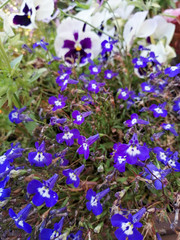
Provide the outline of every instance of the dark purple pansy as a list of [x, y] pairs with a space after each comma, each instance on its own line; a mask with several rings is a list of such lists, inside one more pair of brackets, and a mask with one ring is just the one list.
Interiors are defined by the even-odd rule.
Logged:
[[93, 212], [95, 216], [100, 215], [103, 211], [102, 204], [101, 206], [100, 200], [111, 190], [108, 188], [104, 190], [103, 191], [96, 194], [96, 192], [95, 192], [91, 189], [88, 190], [86, 195], [86, 199], [89, 201], [86, 203], [86, 206], [88, 210]]
[[74, 144], [74, 139], [78, 138], [80, 135], [79, 131], [78, 129], [74, 129], [70, 130], [66, 125], [64, 128], [64, 129], [60, 127], [60, 129], [64, 132], [62, 133], [57, 134], [56, 139], [58, 143], [63, 143], [65, 141], [68, 146], [70, 146]]
[[79, 185], [80, 181], [79, 176], [80, 174], [83, 170], [85, 166], [83, 165], [78, 168], [74, 170], [70, 169], [63, 170], [63, 175], [67, 177], [66, 182], [66, 184], [73, 184], [76, 189]]
[[27, 192], [30, 194], [35, 194], [33, 198], [32, 199], [33, 204], [37, 206], [41, 206], [45, 201], [47, 207], [52, 207], [57, 203], [58, 199], [58, 194], [52, 190], [58, 178], [58, 174], [54, 174], [51, 178], [46, 181], [43, 181], [43, 183], [35, 179], [30, 182], [29, 183], [27, 187]]
[[149, 108], [149, 110], [153, 112], [154, 117], [161, 117], [159, 116], [163, 117], [166, 117], [168, 112], [166, 112], [168, 111], [164, 109], [167, 103], [165, 101], [163, 104], [155, 105], [157, 104], [152, 104]]
[[48, 166], [51, 164], [52, 160], [52, 155], [50, 153], [46, 153], [45, 150], [45, 142], [43, 141], [40, 146], [38, 142], [35, 143], [35, 144], [37, 151], [33, 152], [30, 152], [28, 155], [28, 159], [31, 165], [34, 165], [38, 167], [44, 167], [45, 165]]
[[63, 107], [67, 104], [65, 102], [67, 99], [67, 97], [63, 97], [65, 96], [59, 94], [58, 97], [59, 98], [57, 98], [53, 96], [49, 98], [48, 103], [54, 105], [53, 109], [51, 110], [56, 111], [58, 109], [64, 108]]

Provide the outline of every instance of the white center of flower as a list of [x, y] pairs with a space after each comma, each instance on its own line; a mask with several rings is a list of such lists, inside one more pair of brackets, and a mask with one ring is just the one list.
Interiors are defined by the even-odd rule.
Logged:
[[35, 160], [41, 162], [44, 160], [44, 156], [42, 152], [40, 152], [42, 153], [38, 152], [34, 159]]
[[163, 127], [167, 130], [171, 128], [171, 126], [172, 125], [168, 124], [167, 125]]
[[153, 179], [160, 178], [161, 178], [161, 173], [160, 175], [159, 171], [157, 171], [153, 170], [152, 172], [154, 176], [153, 175]]
[[140, 154], [140, 152], [135, 145], [134, 147], [132, 146], [130, 146], [126, 151], [129, 155], [134, 157], [135, 156]]
[[156, 112], [160, 114], [161, 113], [163, 113], [162, 109], [161, 109], [158, 107], [154, 109]]
[[93, 69], [93, 72], [97, 73], [98, 72], [98, 68], [97, 67], [93, 67], [92, 71]]
[[121, 94], [124, 98], [127, 94], [126, 92], [122, 91]]
[[133, 119], [131, 122], [133, 125], [137, 123], [137, 119]]
[[95, 89], [96, 89], [97, 85], [96, 87], [96, 84], [92, 84], [92, 88]]
[[69, 173], [69, 177], [74, 181], [78, 180], [77, 179], [77, 176], [73, 173]]
[[91, 199], [91, 203], [90, 201], [91, 206], [97, 206], [97, 201], [98, 201], [96, 197], [92, 196]]
[[173, 167], [175, 167], [176, 166], [175, 161], [174, 162], [171, 158], [168, 162], [169, 165]]
[[4, 155], [0, 156], [0, 165], [1, 165], [5, 162], [6, 158], [6, 157], [7, 156]]
[[42, 187], [37, 189], [41, 196], [43, 197], [50, 198], [49, 189], [46, 188], [46, 187]]
[[68, 75], [65, 73], [60, 76], [60, 80], [66, 79], [64, 78]]
[[61, 106], [62, 105], [61, 101], [57, 100], [53, 103], [57, 106]]
[[55, 231], [54, 231], [50, 237], [50, 240], [60, 240], [60, 239], [59, 236], [60, 238], [59, 232]]
[[133, 224], [130, 222], [125, 223], [123, 222], [121, 226], [122, 229], [126, 235], [132, 235], [133, 233], [133, 229], [132, 231], [133, 227]]
[[126, 161], [126, 157], [123, 157], [119, 156], [118, 159], [118, 163], [121, 164], [125, 161]]
[[166, 156], [164, 152], [160, 152], [160, 158], [165, 161], [166, 160]]
[[83, 142], [83, 147], [85, 151], [87, 150], [88, 146], [88, 144], [84, 143]]
[[178, 67], [176, 66], [172, 66], [171, 69], [171, 71], [174, 71], [178, 69]]
[[62, 138], [67, 140], [72, 138], [73, 134], [73, 133], [68, 132], [64, 134]]
[[65, 80], [63, 84], [64, 85], [66, 85], [68, 82], [68, 80]]
[[18, 114], [19, 113], [16, 112], [12, 113], [12, 118], [18, 118]]
[[81, 121], [82, 120], [82, 116], [81, 115], [77, 115], [76, 119], [77, 117], [77, 121]]
[[135, 63], [139, 66], [140, 66], [144, 63], [143, 62], [139, 60]]
[[111, 72], [110, 74], [109, 72], [107, 75], [108, 78], [111, 78], [112, 76]]
[[146, 91], [150, 91], [150, 87], [149, 86], [145, 86], [145, 89]]
[[111, 46], [110, 43], [106, 43], [105, 46], [106, 49], [110, 49]]
[[3, 192], [3, 188], [0, 188], [0, 198]]
[[21, 220], [19, 221], [17, 221], [20, 226], [23, 227], [24, 225], [23, 221]]

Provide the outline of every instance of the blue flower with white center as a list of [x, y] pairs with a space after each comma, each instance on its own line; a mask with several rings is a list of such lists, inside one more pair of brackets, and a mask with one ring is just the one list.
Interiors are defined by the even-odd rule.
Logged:
[[168, 131], [168, 130], [173, 134], [176, 136], [178, 136], [178, 134], [175, 129], [174, 126], [174, 124], [171, 124], [167, 123], [169, 124], [163, 123], [161, 125], [164, 130]]
[[138, 58], [134, 58], [132, 61], [133, 65], [134, 63], [134, 68], [139, 68], [137, 69], [141, 68], [145, 68], [147, 65], [147, 59], [141, 56]]
[[157, 104], [152, 104], [149, 108], [149, 110], [153, 112], [154, 117], [156, 117], [156, 118], [161, 116], [162, 117], [166, 117], [168, 112], [166, 112], [168, 111], [164, 109], [167, 103], [165, 101], [163, 104], [155, 105]]
[[154, 186], [157, 190], [161, 190], [163, 185], [167, 184], [165, 180], [164, 182], [164, 178], [167, 177], [165, 176], [171, 172], [171, 169], [162, 170], [162, 169], [156, 167], [154, 164], [151, 163], [149, 164], [144, 168], [145, 172], [144, 174], [146, 179], [154, 181], [153, 182]]
[[39, 240], [59, 240], [64, 239], [60, 237], [62, 237], [61, 231], [63, 226], [64, 218], [63, 216], [60, 221], [58, 222], [60, 223], [55, 223], [54, 225], [54, 229], [52, 230], [53, 229], [48, 229], [46, 228], [42, 229], [42, 230], [39, 235]]
[[123, 157], [126, 156], [126, 159], [127, 163], [132, 164], [140, 164], [140, 161], [139, 163], [138, 159], [142, 161], [143, 161], [147, 160], [150, 156], [149, 155], [149, 151], [148, 147], [144, 146], [140, 146], [138, 141], [137, 134], [134, 133], [132, 138], [131, 139], [128, 144], [121, 144], [119, 145], [116, 153], [118, 153], [116, 154]]
[[63, 97], [65, 96], [59, 94], [58, 97], [59, 98], [57, 98], [53, 96], [49, 98], [48, 103], [54, 105], [53, 109], [51, 110], [55, 111], [62, 108], [66, 105], [65, 101], [67, 100], [67, 97]]
[[14, 123], [18, 124], [22, 122], [26, 122], [33, 121], [32, 119], [27, 116], [29, 115], [23, 114], [21, 113], [26, 110], [26, 107], [24, 107], [20, 109], [19, 109], [15, 107], [14, 106], [14, 110], [12, 110], [9, 114], [9, 120]]
[[83, 136], [80, 136], [78, 139], [78, 144], [82, 145], [77, 149], [77, 152], [80, 154], [84, 154], [84, 158], [87, 160], [89, 156], [89, 149], [90, 145], [91, 145], [96, 141], [99, 139], [99, 134], [95, 134], [97, 135], [92, 136], [87, 139]]
[[118, 75], [118, 73], [114, 73], [114, 72], [110, 70], [106, 70], [105, 72], [104, 70], [104, 78], [107, 79], [111, 79], [116, 76]]
[[179, 157], [178, 159], [178, 152], [177, 151], [170, 156], [168, 156], [167, 160], [165, 165], [169, 165], [174, 171], [180, 172], [180, 163], [178, 161]]
[[168, 68], [167, 67], [164, 71], [165, 74], [169, 75], [169, 77], [174, 77], [178, 75], [179, 73], [180, 75], [180, 64], [179, 62], [176, 66], [172, 66]]
[[92, 112], [91, 111], [80, 113], [79, 111], [75, 110], [74, 112], [73, 110], [72, 116], [75, 120], [74, 119], [73, 123], [80, 125], [84, 122], [85, 118], [86, 117], [92, 114]]
[[102, 204], [101, 206], [100, 200], [111, 190], [108, 188], [103, 191], [96, 194], [96, 192], [95, 192], [91, 189], [88, 190], [86, 195], [86, 199], [89, 200], [86, 204], [87, 209], [90, 211], [92, 210], [92, 211], [95, 216], [100, 215], [103, 211]]
[[33, 49], [40, 46], [42, 48], [46, 51], [48, 50], [46, 46], [47, 46], [50, 44], [46, 42], [45, 43], [44, 39], [41, 39], [40, 41], [33, 44]]
[[120, 99], [127, 100], [129, 97], [130, 93], [127, 87], [125, 89], [121, 88], [118, 90], [118, 94], [120, 90], [120, 94], [118, 95], [118, 99]]
[[9, 209], [9, 213], [10, 217], [14, 220], [17, 227], [21, 229], [22, 229], [28, 233], [31, 233], [32, 231], [32, 227], [27, 223], [25, 221], [31, 209], [32, 205], [30, 204], [29, 204], [24, 208], [17, 214], [16, 215], [12, 208]]
[[64, 133], [60, 133], [56, 135], [56, 138], [57, 142], [61, 144], [62, 143], [65, 141], [68, 147], [69, 146], [70, 146], [74, 144], [74, 139], [78, 138], [80, 135], [80, 133], [78, 129], [71, 129], [70, 131], [69, 127], [65, 126], [64, 129], [61, 127], [60, 128], [63, 132]]
[[57, 162], [59, 163], [59, 166], [67, 166], [69, 164], [69, 160], [65, 159], [65, 156], [68, 150], [68, 148], [65, 148], [62, 152], [58, 153], [57, 152], [54, 156], [54, 158], [58, 158]]
[[153, 86], [145, 82], [143, 82], [142, 84], [141, 82], [141, 87], [143, 92], [154, 92], [155, 90]]
[[38, 142], [35, 143], [35, 144], [37, 151], [33, 152], [30, 152], [28, 155], [28, 159], [31, 165], [34, 165], [38, 167], [44, 167], [45, 165], [48, 166], [52, 163], [52, 155], [50, 153], [46, 153], [45, 150], [45, 142], [43, 141], [40, 146]]
[[101, 44], [102, 50], [101, 54], [103, 57], [106, 53], [110, 53], [113, 49], [113, 44], [114, 44], [119, 41], [115, 40], [114, 40], [110, 38], [109, 38], [109, 40], [104, 40]]
[[71, 235], [70, 233], [67, 239], [68, 240], [83, 240], [82, 235], [82, 231], [80, 230], [75, 234], [71, 233]]
[[99, 74], [101, 71], [101, 66], [95, 65], [94, 64], [89, 66], [90, 74], [95, 75]]
[[68, 120], [66, 118], [62, 118], [60, 119], [56, 117], [51, 117], [50, 122], [50, 123], [52, 126], [56, 124], [63, 124]]
[[115, 235], [118, 240], [125, 240], [127, 239], [132, 240], [136, 239], [137, 240], [143, 240], [143, 236], [140, 233], [136, 228], [138, 228], [142, 227], [142, 223], [139, 222], [141, 218], [146, 211], [146, 210], [147, 209], [143, 208], [141, 210], [134, 215], [129, 214], [128, 218], [126, 218], [123, 216], [119, 214], [117, 214], [113, 215], [111, 219], [111, 223], [114, 227], [118, 227], [119, 228], [115, 231]]
[[135, 113], [131, 115], [131, 120], [128, 120], [123, 123], [129, 127], [131, 127], [135, 125], [136, 124], [141, 124], [148, 125], [149, 123], [150, 122], [140, 119], [139, 118], [138, 114]]
[[156, 147], [152, 149], [154, 150], [153, 151], [156, 155], [157, 160], [164, 164], [166, 164], [168, 157], [168, 153], [165, 151], [160, 147]]
[[12, 142], [11, 144], [11, 148], [8, 150], [7, 150], [5, 154], [8, 160], [11, 162], [16, 158], [20, 157], [22, 156], [22, 152], [25, 150], [22, 148], [21, 149], [20, 143], [17, 143], [15, 146]]
[[76, 189], [79, 185], [80, 181], [79, 176], [80, 174], [83, 170], [85, 166], [83, 165], [78, 168], [74, 170], [70, 169], [63, 170], [63, 175], [67, 177], [66, 182], [66, 184], [74, 184], [74, 186]]
[[114, 164], [115, 162], [114, 167], [115, 168], [120, 172], [124, 172], [125, 171], [126, 159], [127, 155], [122, 155], [124, 154], [120, 155], [121, 153], [120, 154], [118, 150], [117, 150], [113, 158], [114, 158]]
[[88, 85], [88, 91], [93, 92], [97, 94], [100, 90], [100, 86], [101, 87], [105, 85], [105, 83], [100, 83], [95, 80], [91, 80]]
[[54, 174], [49, 180], [45, 181], [44, 180], [42, 184], [40, 181], [36, 180], [35, 179], [30, 182], [29, 183], [27, 187], [27, 192], [30, 194], [35, 194], [33, 198], [32, 199], [33, 204], [37, 206], [41, 206], [45, 201], [46, 206], [48, 207], [52, 207], [56, 204], [58, 200], [58, 196], [57, 193], [52, 190], [53, 187], [58, 178], [58, 174]]

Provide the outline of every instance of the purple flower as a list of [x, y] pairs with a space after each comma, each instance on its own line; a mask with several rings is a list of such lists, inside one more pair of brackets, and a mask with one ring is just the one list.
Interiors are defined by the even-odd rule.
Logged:
[[162, 117], [166, 117], [168, 112], [166, 112], [168, 111], [164, 109], [166, 105], [166, 102], [162, 103], [164, 104], [155, 105], [157, 104], [152, 104], [149, 108], [149, 110], [153, 112], [154, 117], [156, 117], [156, 118], [160, 116]]
[[24, 114], [20, 114], [27, 109], [25, 108], [27, 107], [24, 107], [20, 109], [19, 109], [15, 107], [14, 106], [14, 110], [12, 110], [9, 114], [9, 120], [14, 123], [18, 124], [22, 122], [26, 122], [33, 121], [32, 119], [27, 116], [29, 115]]
[[66, 122], [68, 120], [66, 118], [62, 118], [60, 119], [55, 117], [51, 117], [50, 122], [50, 123], [52, 126], [56, 124], [62, 124]]
[[91, 80], [88, 85], [88, 90], [92, 92], [97, 93], [100, 91], [100, 87], [104, 86], [106, 84], [104, 83], [98, 83], [97, 81], [93, 80]]
[[104, 78], [107, 79], [111, 79], [119, 74], [117, 73], [115, 73], [110, 70], [106, 70], [104, 73]]
[[58, 222], [60, 223], [55, 223], [54, 225], [54, 229], [52, 230], [53, 229], [48, 229], [46, 228], [42, 229], [42, 230], [39, 235], [39, 240], [46, 240], [61, 239], [60, 236], [61, 238], [61, 231], [63, 226], [64, 218], [63, 216], [60, 221]]
[[86, 195], [86, 199], [89, 201], [86, 203], [86, 206], [88, 210], [93, 212], [95, 216], [100, 215], [103, 211], [103, 210], [102, 206], [100, 202], [101, 198], [102, 198], [111, 190], [108, 188], [104, 190], [103, 191], [96, 194], [96, 192], [95, 192], [91, 189], [88, 190]]
[[169, 75], [169, 77], [174, 77], [179, 74], [180, 74], [180, 63], [175, 66], [172, 66], [168, 68], [167, 67], [164, 71], [165, 74]]
[[11, 148], [8, 150], [7, 150], [5, 154], [7, 159], [9, 160], [7, 161], [13, 162], [14, 159], [22, 156], [22, 152], [25, 150], [22, 148], [21, 149], [20, 143], [17, 143], [15, 146], [12, 142], [11, 144]]
[[92, 112], [91, 111], [80, 113], [79, 111], [75, 110], [74, 112], [73, 110], [72, 116], [75, 120], [74, 119], [73, 123], [80, 125], [84, 122], [85, 118], [86, 117], [92, 114]]
[[172, 168], [173, 168], [174, 171], [180, 172], [180, 163], [178, 161], [179, 157], [178, 159], [178, 152], [177, 151], [174, 153], [170, 156], [169, 155], [166, 163], [168, 163], [164, 165], [168, 165]]
[[146, 211], [145, 207], [144, 209], [143, 207], [141, 210], [134, 215], [129, 214], [128, 218], [126, 218], [123, 216], [119, 214], [117, 214], [113, 215], [111, 219], [111, 223], [114, 227], [118, 227], [118, 228], [115, 232], [115, 236], [116, 236], [118, 240], [124, 240], [128, 238], [129, 240], [133, 240], [135, 239], [139, 240], [143, 240], [143, 236], [140, 233], [136, 228], [138, 228], [142, 227], [142, 223], [138, 222]]
[[78, 130], [79, 129], [74, 129], [70, 130], [67, 126], [65, 127], [64, 128], [64, 129], [60, 127], [60, 129], [64, 132], [62, 133], [57, 134], [56, 139], [58, 143], [63, 143], [65, 141], [68, 146], [70, 146], [74, 144], [74, 139], [78, 138], [80, 134]]
[[141, 124], [148, 125], [149, 123], [150, 122], [140, 119], [139, 118], [138, 114], [135, 113], [131, 115], [131, 120], [128, 120], [123, 123], [129, 127], [131, 127], [135, 125], [136, 124]]
[[93, 65], [91, 65], [89, 66], [90, 74], [95, 75], [99, 74], [101, 71], [101, 66]]
[[139, 68], [137, 69], [141, 68], [145, 68], [147, 65], [147, 59], [141, 56], [138, 58], [134, 58], [132, 61], [133, 65], [134, 63], [134, 68]]
[[127, 163], [132, 164], [138, 164], [138, 159], [142, 161], [144, 161], [148, 159], [149, 157], [149, 151], [148, 147], [144, 146], [140, 146], [138, 141], [137, 134], [134, 133], [133, 136], [129, 142], [129, 144], [120, 144], [118, 147], [117, 152], [116, 152], [118, 156], [120, 156], [124, 158], [126, 155], [126, 159]]
[[[127, 87], [125, 89], [121, 88], [119, 89], [120, 91], [120, 95], [119, 93], [118, 98], [119, 99], [127, 100], [129, 97], [130, 93]], [[119, 91], [118, 91], [118, 92], [119, 92]]]
[[147, 57], [147, 62], [151, 62], [153, 66], [154, 65], [161, 65], [156, 58], [158, 57], [156, 57], [154, 52], [150, 52], [149, 55], [149, 57]]
[[164, 183], [163, 181], [166, 175], [170, 173], [171, 170], [169, 169], [166, 170], [162, 170], [156, 167], [154, 164], [150, 163], [150, 165], [149, 163], [145, 169], [144, 167], [145, 173], [146, 171], [145, 176], [146, 174], [145, 178], [153, 181], [155, 188], [158, 190], [162, 189], [162, 187]]
[[54, 106], [52, 110], [55, 111], [58, 109], [64, 108], [63, 107], [67, 104], [65, 102], [67, 99], [67, 97], [63, 97], [65, 96], [59, 94], [58, 97], [59, 98], [57, 98], [53, 96], [49, 98], [48, 102], [49, 104], [53, 104]]
[[143, 82], [142, 84], [141, 82], [141, 87], [143, 92], [154, 92], [154, 90], [155, 90], [153, 86], [145, 82]]
[[161, 125], [164, 130], [168, 131], [168, 130], [176, 136], [178, 136], [178, 134], [175, 129], [174, 126], [174, 124], [170, 124], [162, 123]]
[[33, 198], [32, 199], [33, 204], [37, 206], [41, 206], [45, 201], [47, 207], [52, 207], [56, 204], [58, 200], [58, 196], [57, 193], [52, 190], [56, 181], [57, 181], [58, 175], [59, 174], [54, 174], [53, 177], [52, 177], [46, 181], [43, 180], [43, 183], [39, 182], [41, 181], [35, 180], [35, 179], [30, 182], [29, 183], [27, 187], [27, 192], [30, 194], [35, 194]]
[[80, 229], [76, 234], [70, 233], [68, 236], [67, 240], [83, 240], [82, 236], [82, 232]]
[[63, 175], [67, 177], [66, 184], [74, 184], [74, 186], [76, 189], [79, 185], [80, 181], [79, 177], [78, 177], [83, 170], [85, 166], [83, 165], [78, 168], [74, 170], [70, 169], [63, 170]]
[[101, 44], [102, 50], [101, 55], [102, 53], [102, 56], [106, 54], [107, 52], [111, 52], [113, 48], [113, 44], [117, 42], [117, 40], [112, 40], [110, 37], [109, 40], [104, 40]]
[[48, 166], [51, 164], [52, 160], [52, 155], [50, 153], [46, 153], [45, 150], [45, 142], [43, 141], [40, 146], [38, 142], [35, 143], [35, 146], [37, 150], [36, 152], [30, 152], [28, 155], [28, 159], [31, 165], [34, 165], [38, 167], [44, 167], [45, 165]]
[[166, 164], [168, 157], [168, 153], [165, 151], [160, 147], [156, 147], [152, 149], [154, 150], [153, 151], [156, 155], [157, 160], [166, 165]]
[[28, 233], [31, 233], [32, 231], [32, 227], [27, 223], [25, 221], [31, 209], [32, 205], [29, 203], [26, 207], [21, 210], [21, 211], [17, 214], [16, 215], [12, 208], [9, 209], [9, 213], [10, 217], [14, 220], [17, 227], [21, 229], [22, 229]]
[[115, 168], [120, 172], [124, 172], [125, 170], [126, 161], [127, 155], [125, 154], [121, 154], [118, 150], [117, 152], [118, 148], [115, 153], [113, 159], [114, 157], [114, 164], [115, 162], [114, 167]]
[[3, 201], [7, 201], [7, 200], [10, 196], [11, 191], [10, 188], [7, 188], [5, 189], [6, 184], [9, 180], [9, 175], [7, 176], [1, 181], [0, 182], [0, 199], [1, 205]]
[[94, 103], [94, 101], [90, 94], [86, 94], [88, 95], [82, 96], [81, 101], [84, 101], [86, 103], [83, 105], [88, 105], [89, 104], [93, 105]]
[[63, 91], [67, 88], [67, 84], [77, 84], [78, 82], [77, 80], [69, 79], [69, 73], [65, 73], [61, 75], [56, 78], [56, 82], [60, 87], [61, 85], [61, 91]]
[[64, 149], [62, 152], [58, 153], [57, 152], [54, 156], [55, 158], [59, 158], [58, 159], [59, 166], [67, 166], [69, 164], [69, 160], [65, 159], [65, 156], [68, 150], [68, 148]]
[[78, 139], [78, 144], [82, 145], [77, 149], [77, 152], [80, 154], [84, 154], [84, 158], [87, 160], [89, 156], [89, 146], [93, 144], [93, 143], [99, 139], [99, 134], [95, 134], [97, 135], [92, 136], [87, 139], [83, 136], [80, 136]]
[[47, 51], [48, 50], [46, 46], [50, 44], [46, 42], [45, 43], [44, 39], [41, 39], [40, 41], [33, 44], [33, 49], [39, 46], [45, 50]]
[[173, 111], [176, 111], [180, 113], [179, 110], [180, 112], [180, 98], [178, 99], [175, 101], [174, 100]]

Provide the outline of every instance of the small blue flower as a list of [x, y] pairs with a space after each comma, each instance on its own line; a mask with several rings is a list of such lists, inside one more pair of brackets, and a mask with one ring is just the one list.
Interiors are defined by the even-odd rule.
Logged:
[[74, 144], [74, 139], [78, 138], [80, 134], [79, 130], [78, 129], [74, 129], [70, 130], [69, 127], [65, 126], [64, 129], [60, 127], [60, 128], [63, 132], [64, 133], [60, 133], [56, 135], [56, 138], [57, 142], [61, 144], [62, 143], [65, 141], [68, 147], [69, 146], [70, 146]]
[[143, 92], [154, 92], [155, 91], [154, 87], [146, 82], [142, 82], [144, 83], [141, 83], [141, 87]]
[[56, 117], [51, 117], [50, 122], [50, 123], [52, 126], [56, 124], [62, 124], [66, 122], [68, 120], [66, 118], [62, 118], [60, 119]]
[[71, 233], [68, 237], [67, 240], [83, 240], [82, 235], [83, 232], [80, 230], [75, 234]]
[[86, 199], [89, 200], [86, 204], [87, 209], [90, 211], [92, 210], [92, 212], [96, 215], [94, 216], [100, 215], [103, 211], [103, 209], [100, 202], [101, 198], [102, 198], [111, 190], [108, 188], [103, 191], [96, 194], [96, 192], [95, 192], [91, 189], [88, 190], [86, 195]]
[[174, 124], [170, 124], [162, 123], [161, 125], [164, 130], [168, 131], [168, 130], [173, 134], [176, 136], [178, 136], [178, 134], [175, 129], [174, 126]]
[[99, 66], [92, 64], [94, 65], [91, 65], [89, 66], [90, 74], [95, 75], [99, 74], [101, 71], [101, 66]]
[[140, 233], [136, 228], [138, 228], [142, 227], [142, 223], [138, 222], [146, 211], [145, 207], [144, 209], [143, 207], [141, 210], [134, 215], [129, 214], [128, 218], [126, 218], [123, 216], [119, 214], [117, 214], [113, 215], [111, 219], [111, 223], [114, 227], [118, 227], [118, 228], [115, 232], [115, 236], [116, 236], [118, 240], [125, 240], [128, 238], [129, 240], [133, 240], [135, 239], [139, 240], [143, 240], [143, 236]]
[[79, 176], [80, 174], [83, 170], [85, 166], [83, 165], [78, 168], [74, 170], [70, 169], [63, 170], [63, 175], [67, 177], [66, 184], [74, 184], [74, 186], [76, 189], [79, 185], [80, 181]]
[[86, 117], [92, 114], [92, 112], [90, 111], [85, 112], [81, 113], [78, 111], [76, 110], [72, 112], [72, 116], [75, 120], [72, 122], [78, 125], [80, 125], [84, 122], [85, 118]]
[[[127, 100], [129, 97], [130, 93], [127, 87], [125, 89], [121, 88], [119, 89], [120, 91], [120, 95], [119, 93], [118, 98], [119, 99]], [[118, 92], [119, 92], [119, 91], [118, 91]]]
[[168, 68], [167, 67], [164, 71], [165, 74], [169, 75], [169, 77], [174, 77], [178, 75], [179, 73], [180, 75], [180, 63], [175, 66], [172, 66]]
[[67, 166], [69, 164], [69, 160], [65, 159], [65, 156], [68, 150], [68, 148], [65, 148], [62, 152], [58, 153], [57, 152], [54, 156], [54, 158], [58, 158], [57, 162], [59, 163], [59, 166]]
[[131, 115], [131, 120], [128, 120], [123, 123], [129, 127], [131, 127], [135, 125], [136, 124], [141, 124], [148, 125], [149, 123], [150, 122], [140, 119], [139, 118], [138, 114], [134, 113]]
[[17, 214], [16, 215], [12, 208], [9, 209], [9, 213], [10, 217], [14, 220], [17, 227], [21, 229], [22, 229], [28, 233], [31, 233], [32, 231], [32, 227], [27, 223], [25, 221], [31, 209], [32, 205], [30, 204], [29, 204], [24, 208]]
[[19, 109], [15, 107], [14, 106], [14, 110], [12, 110], [9, 114], [9, 120], [14, 123], [18, 124], [22, 122], [26, 122], [33, 121], [32, 119], [27, 116], [29, 115], [23, 114], [21, 113], [26, 110], [26, 107], [24, 107], [20, 109]]
[[137, 69], [141, 68], [145, 68], [147, 65], [147, 59], [141, 56], [138, 58], [134, 58], [132, 61], [133, 65], [134, 63], [134, 68], [139, 68]]
[[29, 183], [27, 187], [27, 192], [30, 194], [35, 194], [33, 198], [32, 199], [33, 204], [37, 206], [41, 206], [45, 201], [47, 207], [52, 207], [56, 204], [58, 200], [58, 196], [57, 193], [52, 190], [56, 181], [57, 181], [58, 175], [59, 174], [54, 174], [49, 180], [45, 181], [44, 180], [42, 184], [40, 181], [36, 180], [35, 179], [30, 182]]
[[33, 44], [33, 49], [40, 46], [42, 48], [47, 51], [48, 50], [46, 46], [50, 44], [46, 42], [45, 43], [44, 39], [41, 39], [40, 41]]
[[61, 75], [56, 78], [56, 82], [60, 87], [61, 85], [61, 91], [63, 91], [67, 88], [67, 84], [76, 84], [79, 82], [76, 80], [70, 79], [69, 76], [70, 76], [70, 72], [66, 72], [68, 73], [59, 74]]
[[61, 236], [61, 231], [63, 226], [64, 218], [63, 216], [60, 221], [58, 222], [60, 223], [55, 223], [54, 225], [54, 229], [52, 230], [53, 229], [48, 229], [46, 228], [42, 229], [42, 230], [39, 235], [39, 240], [54, 240], [58, 239], [56, 240], [60, 239], [58, 240], [62, 239]]
[[104, 78], [107, 79], [111, 79], [119, 74], [117, 73], [115, 73], [110, 70], [106, 70], [104, 73]]
[[153, 112], [154, 117], [156, 118], [161, 116], [162, 117], [166, 117], [168, 112], [166, 112], [168, 111], [164, 109], [166, 105], [166, 102], [162, 103], [164, 104], [155, 105], [157, 104], [152, 104], [149, 108], [149, 110]]
[[35, 152], [30, 152], [28, 155], [28, 159], [31, 165], [34, 165], [38, 167], [44, 167], [45, 165], [48, 166], [51, 164], [52, 160], [52, 155], [50, 153], [46, 153], [45, 150], [45, 142], [43, 141], [40, 146], [38, 142], [35, 143], [35, 144], [37, 151]]
[[9, 180], [9, 176], [7, 176], [1, 181], [0, 182], [0, 202], [6, 201], [10, 196], [11, 191], [10, 188], [7, 188], [5, 189], [6, 184]]
[[67, 100], [67, 97], [63, 97], [65, 96], [59, 94], [58, 97], [59, 98], [57, 98], [53, 96], [49, 98], [48, 103], [54, 105], [53, 109], [51, 110], [55, 111], [62, 108], [66, 105], [65, 101]]
[[174, 100], [173, 111], [174, 111], [178, 112], [180, 115], [180, 98], [178, 98], [175, 102]]

